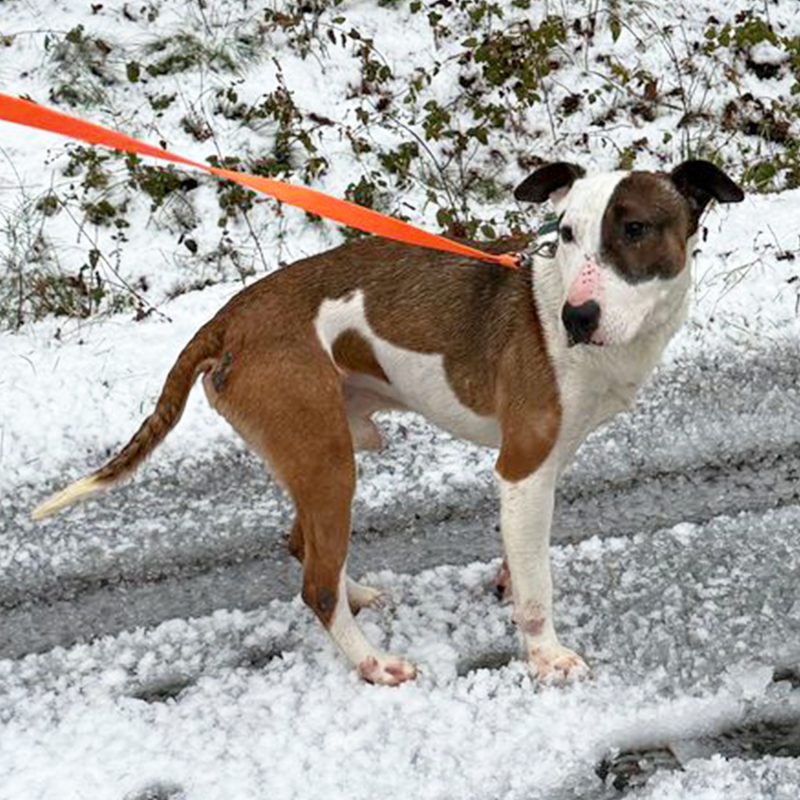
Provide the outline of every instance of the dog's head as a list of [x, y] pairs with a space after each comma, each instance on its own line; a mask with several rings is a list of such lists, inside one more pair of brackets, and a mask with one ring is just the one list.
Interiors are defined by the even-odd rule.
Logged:
[[742, 190], [716, 166], [706, 161], [688, 160], [669, 173], [617, 172], [587, 176], [581, 167], [561, 162], [539, 168], [516, 188], [515, 198], [538, 203], [550, 199], [559, 217], [559, 240], [555, 263], [562, 280], [561, 316], [570, 344], [614, 345], [628, 343], [640, 334], [663, 325], [680, 307], [689, 283], [690, 242], [697, 232], [701, 215], [711, 198], [723, 203], [740, 202], [744, 196]]

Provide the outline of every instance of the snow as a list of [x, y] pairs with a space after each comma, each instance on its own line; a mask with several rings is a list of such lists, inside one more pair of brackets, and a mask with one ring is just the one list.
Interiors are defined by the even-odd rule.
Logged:
[[759, 64], [779, 65], [785, 62], [790, 58], [789, 54], [765, 39], [753, 46], [750, 51], [750, 57], [754, 63]]
[[[764, 509], [700, 520], [688, 507], [680, 524], [623, 538], [607, 535], [553, 548], [557, 618], [564, 642], [585, 654], [595, 670], [591, 682], [566, 688], [540, 688], [519, 659], [509, 611], [487, 589], [498, 563], [441, 566], [415, 574], [386, 568], [366, 578], [393, 595], [388, 608], [362, 612], [361, 622], [372, 641], [413, 658], [423, 673], [418, 681], [391, 691], [361, 684], [299, 600], [275, 600], [259, 611], [218, 611], [0, 663], [0, 800], [288, 798], [352, 799], [401, 794], [421, 798], [602, 798], [615, 795], [594, 773], [600, 760], [624, 749], [674, 744], [684, 771], [661, 771], [627, 796], [639, 800], [796, 798], [800, 768], [798, 758], [725, 759], [692, 743], [766, 714], [800, 715], [796, 690], [773, 679], [775, 667], [799, 663], [800, 605], [796, 594], [800, 520], [796, 490], [763, 486]], [[144, 276], [154, 313], [136, 323], [129, 313], [80, 322], [52, 318], [0, 336], [0, 563], [2, 594], [51, 580], [146, 572], [150, 567], [255, 542], [264, 518], [285, 527], [288, 509], [273, 486], [256, 499], [240, 497], [240, 517], [226, 508], [211, 531], [201, 523], [219, 510], [200, 499], [174, 514], [160, 512], [126, 528], [81, 508], [44, 526], [33, 526], [26, 510], [52, 489], [98, 465], [132, 434], [152, 406], [171, 363], [193, 332], [245, 283], [232, 265], [198, 267], [176, 243], [170, 211], [136, 206], [120, 254], [120, 277], [132, 282]], [[799, 445], [797, 365], [800, 190], [794, 189], [711, 209], [696, 255], [692, 312], [638, 410], [587, 442], [564, 484], [576, 490], [743, 458]], [[390, 451], [362, 459], [357, 511], [419, 508], [490, 489], [493, 452], [459, 442], [406, 415], [387, 415]], [[87, 3], [5, 2], [2, 34], [15, 34], [14, 48], [0, 46], [0, 78], [7, 90], [46, 102], [54, 74], [42, 48], [43, 31], [81, 25], [131, 53], [154, 35], [144, 16], [131, 23], [116, 6], [94, 14]], [[213, 89], [227, 85], [216, 72], [199, 70], [158, 85], [177, 94], [176, 106], [157, 118], [140, 92], [119, 90], [92, 117], [201, 161], [211, 153], [256, 153], [268, 135], [216, 117], [213, 143], [197, 143], [178, 124], [183, 113], [208, 111]], [[605, 169], [645, 134], [654, 143], [674, 133], [670, 164], [681, 158], [676, 113], [598, 128], [583, 108], [552, 139], [544, 110], [537, 106], [528, 120], [540, 132], [529, 151]], [[0, 173], [1, 228], [22, 231], [31, 202], [52, 187], [64, 189], [67, 145], [49, 135], [3, 125]], [[334, 10], [374, 40], [396, 74], [393, 90], [403, 90], [418, 64], [442, 63], [429, 93], [443, 102], [451, 97], [455, 66], [451, 44], [438, 49], [421, 14], [402, 17], [402, 37], [388, 7], [357, 1]], [[241, 461], [244, 448], [195, 390], [183, 419], [145, 470], [179, 493], [200, 464]], [[252, 211], [258, 246], [243, 224], [228, 232], [245, 262], [261, 272], [340, 242], [340, 234], [264, 200]], [[301, 107], [352, 125], [355, 106], [347, 92], [359, 78], [357, 60], [331, 46], [328, 59], [281, 57], [281, 73]], [[718, 70], [707, 108], [716, 114], [735, 93], [751, 92], [766, 103], [787, 97], [792, 83], [782, 52], [764, 41], [749, 51], [751, 61], [781, 68], [770, 80]], [[649, 70], [668, 90], [676, 76], [662, 39], [640, 53], [633, 25], [614, 43], [604, 27], [586, 55], [612, 49], [619, 62]], [[686, 41], [703, 30], [711, 13], [724, 22], [753, 4], [714, 1], [638, 9], [639, 23], [675, 21]], [[75, 271], [94, 242], [113, 253], [108, 231], [87, 229], [59, 214], [46, 224], [60, 264]], [[335, 131], [322, 128], [318, 144], [332, 169], [314, 185], [338, 195], [367, 170]], [[207, 180], [194, 194], [202, 223], [192, 232], [203, 254], [220, 242], [215, 184]], [[158, 34], [187, 29], [216, 35], [194, 3], [163, 4]], [[263, 58], [241, 67], [237, 92], [251, 101], [278, 85], [274, 63]], [[552, 90], [554, 102], [577, 87], [600, 90], [602, 77], [582, 73], [584, 53], [560, 54], [565, 66]], [[435, 228], [435, 209], [416, 185], [391, 203], [416, 222]], [[783, 0], [769, 6], [772, 21], [788, 36], [800, 33], [793, 3]], [[218, 285], [166, 299], [175, 286], [199, 277], [224, 278]], [[736, 166], [765, 154], [740, 152], [727, 139], [718, 152]], [[372, 126], [372, 142], [397, 145], [404, 133]], [[235, 13], [235, 3], [204, 4], [213, 22]], [[493, 134], [492, 147], [520, 151], [511, 131]], [[750, 371], [764, 393], [735, 393]], [[513, 162], [501, 174], [510, 187], [524, 175]], [[654, 503], [627, 511], [634, 522], [652, 516]], [[146, 508], [152, 488], [134, 484], [137, 503]], [[506, 199], [485, 204], [482, 211], [503, 213]], [[645, 151], [636, 166], [663, 167]], [[786, 373], [764, 377], [764, 363]]]
[[[141, 797], [149, 786], [173, 787], [187, 798], [364, 798], [402, 792], [418, 798], [552, 797], [602, 789], [593, 769], [602, 758], [618, 750], [707, 735], [738, 724], [758, 706], [797, 704], [781, 683], [772, 683], [773, 664], [797, 659], [800, 616], [785, 610], [800, 544], [800, 507], [756, 517], [752, 515], [626, 539], [593, 539], [576, 546], [556, 548], [554, 560], [558, 612], [565, 641], [582, 647], [595, 667], [594, 679], [565, 689], [536, 687], [516, 653], [507, 607], [498, 604], [487, 587], [497, 563], [442, 567], [411, 576], [382, 572], [368, 578], [391, 592], [394, 602], [388, 609], [362, 612], [365, 630], [376, 642], [416, 659], [423, 677], [392, 692], [360, 683], [297, 598], [253, 613], [220, 612], [203, 619], [177, 620], [84, 645], [0, 663], [4, 691], [0, 703], [0, 796], [9, 800], [51, 797], [55, 785], [60, 799]], [[796, 762], [723, 765], [712, 758], [679, 776], [662, 776], [633, 797], [682, 798], [682, 787], [710, 793], [742, 779], [753, 790], [800, 779]], [[498, 669], [472, 668], [499, 651], [513, 660]], [[703, 627], [711, 632], [700, 642], [692, 634]]]
[[694, 800], [749, 800], [755, 797], [767, 797], [773, 800], [792, 800], [797, 794], [797, 774], [792, 762], [778, 758], [767, 758], [760, 762], [738, 761], [729, 762], [718, 755], [707, 760], [690, 763], [684, 773], [668, 773], [657, 775], [647, 789], [637, 796], [644, 800], [670, 800], [677, 797], [690, 797]]

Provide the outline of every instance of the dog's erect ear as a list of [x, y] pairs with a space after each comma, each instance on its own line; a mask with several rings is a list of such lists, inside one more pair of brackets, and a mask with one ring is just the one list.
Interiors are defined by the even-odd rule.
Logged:
[[[524, 180], [514, 191], [514, 197], [518, 200], [539, 203], [543, 202], [559, 191], [561, 197], [572, 185], [574, 181], [584, 176], [586, 171], [581, 167], [567, 162], [557, 162], [542, 167], [538, 169]], [[559, 198], [553, 196], [554, 200]]]
[[722, 203], [735, 203], [740, 202], [745, 198], [742, 189], [721, 170], [711, 162], [700, 160], [688, 160], [674, 169], [670, 175], [671, 180], [688, 202], [695, 223], [696, 225], [706, 206], [712, 198]]

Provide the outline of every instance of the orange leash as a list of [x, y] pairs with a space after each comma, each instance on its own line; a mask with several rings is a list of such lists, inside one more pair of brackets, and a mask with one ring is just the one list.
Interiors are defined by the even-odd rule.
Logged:
[[400, 220], [344, 200], [335, 198], [318, 191], [272, 179], [209, 166], [145, 143], [129, 136], [42, 106], [33, 102], [0, 93], [0, 119], [123, 151], [158, 158], [196, 168], [267, 194], [285, 203], [363, 231], [409, 244], [445, 251], [512, 268], [519, 267], [519, 256], [512, 254], [492, 254], [423, 230]]

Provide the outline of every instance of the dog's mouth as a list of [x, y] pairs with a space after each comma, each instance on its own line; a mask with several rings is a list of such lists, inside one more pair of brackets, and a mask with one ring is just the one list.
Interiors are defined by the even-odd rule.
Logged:
[[567, 332], [567, 342], [569, 349], [577, 346], [606, 347], [606, 342], [600, 337], [593, 335], [588, 341], [584, 341], [576, 339]]

